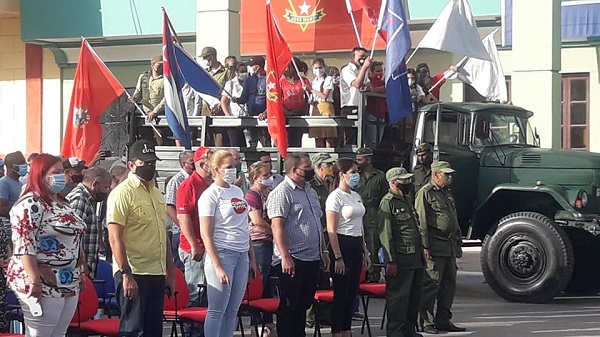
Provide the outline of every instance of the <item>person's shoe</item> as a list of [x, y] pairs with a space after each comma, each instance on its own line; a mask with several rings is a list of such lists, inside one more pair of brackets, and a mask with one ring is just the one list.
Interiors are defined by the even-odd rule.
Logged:
[[437, 328], [435, 326], [431, 325], [428, 325], [423, 327], [423, 332], [429, 334], [438, 334], [439, 332]]
[[447, 329], [443, 329], [449, 332], [462, 332], [466, 331], [466, 328], [455, 326], [457, 325], [451, 324]]
[[353, 320], [362, 321], [364, 319], [364, 315], [359, 312], [355, 312], [357, 313], [353, 313], [352, 318]]

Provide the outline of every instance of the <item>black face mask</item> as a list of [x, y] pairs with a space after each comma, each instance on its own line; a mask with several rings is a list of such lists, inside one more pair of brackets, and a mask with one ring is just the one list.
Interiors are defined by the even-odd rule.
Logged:
[[301, 170], [304, 172], [304, 176], [302, 177], [306, 180], [304, 181], [310, 181], [314, 179], [315, 173], [314, 169], [309, 169], [311, 170]]
[[411, 193], [413, 189], [413, 184], [402, 184], [396, 183], [396, 187], [400, 190], [401, 190], [404, 195], [407, 195]]
[[94, 199], [97, 202], [102, 202], [106, 200], [108, 196], [108, 193], [100, 192], [95, 192]]
[[152, 165], [146, 165], [144, 166], [136, 166], [136, 168], [134, 172], [138, 177], [145, 181], [152, 181], [155, 175], [155, 167]]
[[84, 177], [82, 176], [84, 175], [73, 175], [71, 178], [73, 182], [77, 184], [82, 182]]

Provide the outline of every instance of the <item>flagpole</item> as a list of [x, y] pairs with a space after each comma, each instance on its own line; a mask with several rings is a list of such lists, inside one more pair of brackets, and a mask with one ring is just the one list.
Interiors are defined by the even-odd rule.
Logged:
[[351, 3], [350, 5], [350, 0], [345, 0], [348, 12], [351, 18], [352, 23], [359, 47], [363, 48], [362, 47], [362, 43], [359, 34], [355, 18], [353, 13]]
[[[133, 104], [136, 108], [142, 115], [147, 121], [147, 119], [148, 117], [139, 106], [138, 104], [134, 102], [132, 97], [129, 93], [130, 92], [125, 91], [129, 101], [134, 103]], [[160, 133], [151, 121], [148, 121], [148, 122], [155, 133], [160, 137], [162, 137], [161, 133]]]
[[376, 29], [373, 41], [371, 50], [370, 57], [372, 60], [374, 54], [374, 50], [376, 45], [377, 38], [380, 30], [381, 30], [385, 13], [387, 9], [387, 1], [389, 0], [382, 0], [381, 5], [380, 11], [379, 15]]
[[293, 57], [292, 56], [291, 61], [299, 77], [304, 91], [306, 91], [306, 85], [303, 80], [303, 78], [305, 78], [299, 70], [297, 65]]
[[408, 65], [410, 61], [413, 57], [419, 48], [419, 46], [417, 46], [413, 51], [406, 61], [406, 65]]
[[[447, 79], [448, 76], [451, 75], [450, 72], [455, 72], [451, 70], [447, 70], [444, 72], [444, 76], [439, 80], [429, 89], [430, 91], [437, 87], [439, 85], [440, 85], [443, 80]], [[468, 58], [468, 57], [464, 56], [460, 61], [456, 63], [455, 67], [458, 68], [463, 65]]]
[[181, 43], [179, 38], [168, 15], [164, 7], [161, 7], [161, 9], [166, 18], [167, 22], [168, 25], [175, 39], [175, 42], [181, 46], [182, 46], [182, 43]]

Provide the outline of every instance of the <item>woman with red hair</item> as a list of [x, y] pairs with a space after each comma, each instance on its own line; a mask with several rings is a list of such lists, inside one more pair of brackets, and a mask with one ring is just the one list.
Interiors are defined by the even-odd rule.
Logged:
[[11, 209], [10, 216], [12, 230], [13, 254], [7, 270], [8, 284], [15, 291], [23, 309], [26, 336], [64, 336], [77, 306], [79, 293], [84, 283], [83, 269], [86, 264], [80, 243], [85, 229], [85, 224], [82, 219], [76, 216], [66, 200], [59, 195], [66, 185], [66, 179], [60, 158], [46, 154], [40, 154], [31, 162], [29, 178], [24, 193]]

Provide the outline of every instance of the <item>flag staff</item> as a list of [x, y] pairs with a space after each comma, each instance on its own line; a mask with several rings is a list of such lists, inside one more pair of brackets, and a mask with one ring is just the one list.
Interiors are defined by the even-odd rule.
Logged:
[[382, 26], [383, 19], [385, 15], [385, 13], [387, 6], [387, 1], [389, 0], [382, 0], [379, 16], [375, 33], [371, 49], [370, 56], [371, 60], [373, 58], [374, 52], [375, 47], [379, 31], [381, 30]]
[[417, 46], [413, 51], [406, 61], [405, 63], [408, 65], [410, 61], [413, 57], [419, 48], [419, 46]]
[[350, 5], [350, 0], [345, 0], [348, 12], [351, 18], [352, 23], [359, 47], [363, 48], [362, 47], [362, 44], [357, 27], [356, 21], [353, 13], [351, 3]]

